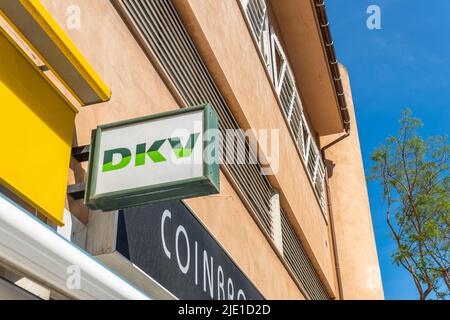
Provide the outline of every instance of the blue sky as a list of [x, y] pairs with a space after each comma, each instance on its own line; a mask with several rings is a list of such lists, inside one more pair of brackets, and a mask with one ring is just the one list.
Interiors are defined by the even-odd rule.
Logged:
[[[327, 8], [338, 59], [346, 66], [349, 71], [358, 124], [366, 174], [370, 171], [370, 153], [390, 134], [395, 134], [398, 129], [398, 122], [403, 108], [408, 107], [413, 110], [414, 115], [422, 119], [426, 126], [420, 131], [423, 136], [442, 134], [448, 134], [450, 130], [450, 44], [448, 37], [450, 30], [450, 0], [420, 1], [394, 0], [328, 0]], [[368, 186], [373, 220], [385, 294], [385, 299], [417, 299], [418, 295], [409, 274], [391, 263], [391, 253], [395, 248], [385, 221], [385, 206], [381, 197], [381, 188], [374, 182], [369, 182]], [[366, 12], [369, 5], [378, 5], [381, 9], [381, 30], [369, 30], [366, 25], [366, 21], [369, 16]]]

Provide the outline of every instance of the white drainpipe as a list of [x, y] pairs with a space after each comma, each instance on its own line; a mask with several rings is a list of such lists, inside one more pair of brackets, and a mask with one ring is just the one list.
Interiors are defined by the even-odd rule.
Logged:
[[[33, 280], [47, 286], [68, 297], [78, 299], [116, 299], [147, 300], [151, 298], [134, 287], [128, 282], [106, 267], [84, 251], [62, 237], [53, 230], [0, 193], [0, 260], [28, 276], [32, 276]], [[79, 270], [79, 279], [75, 273]], [[73, 288], [79, 284], [80, 288]]]

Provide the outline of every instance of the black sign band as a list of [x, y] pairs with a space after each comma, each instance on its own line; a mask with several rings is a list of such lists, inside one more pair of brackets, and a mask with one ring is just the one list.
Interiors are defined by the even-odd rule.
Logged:
[[164, 203], [125, 209], [119, 213], [116, 250], [162, 285], [179, 299], [228, 300], [260, 300], [265, 299], [256, 288], [211, 235], [181, 201], [173, 201]]

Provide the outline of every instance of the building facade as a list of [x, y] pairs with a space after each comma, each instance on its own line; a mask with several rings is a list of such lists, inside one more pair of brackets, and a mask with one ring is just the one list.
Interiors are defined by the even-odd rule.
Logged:
[[[5, 298], [34, 295], [44, 299], [75, 298], [169, 299], [178, 298], [247, 299], [384, 299], [348, 72], [336, 59], [323, 1], [319, 0], [112, 0], [18, 1], [27, 10], [22, 13], [0, 1], [3, 34], [9, 34], [3, 44], [12, 54], [1, 53], [3, 94], [17, 96], [26, 111], [32, 110], [50, 131], [45, 134], [11, 135], [11, 139], [31, 139], [43, 158], [48, 148], [54, 162], [34, 166], [37, 175], [32, 187], [14, 178], [19, 174], [14, 161], [3, 163], [12, 169], [1, 171], [1, 197], [2, 227], [12, 235], [0, 237], [0, 290]], [[100, 125], [209, 103], [217, 114], [221, 136], [233, 131], [237, 148], [222, 153], [236, 153], [244, 159], [254, 159], [238, 164], [225, 160], [220, 163], [220, 194], [110, 212], [95, 211], [85, 206], [83, 198], [88, 166], [87, 158], [92, 132]], [[7, 59], [14, 57], [14, 49], [29, 54], [28, 64], [39, 64], [34, 72], [59, 84], [44, 89], [58, 98], [41, 98], [37, 85], [15, 86], [11, 84], [20, 76]], [[46, 12], [41, 24], [59, 31], [48, 39], [63, 53], [61, 59], [49, 49], [38, 47], [44, 38], [28, 32], [27, 11], [37, 21], [38, 13]], [[51, 178], [53, 173], [68, 186], [64, 194], [53, 188], [61, 182]], [[20, 114], [12, 114], [4, 122], [21, 123]], [[258, 133], [261, 129], [270, 132], [271, 146], [264, 149], [268, 137]], [[59, 150], [50, 143], [53, 133], [61, 143]], [[37, 91], [31, 100], [18, 90]], [[53, 109], [34, 100], [55, 101]], [[63, 208], [49, 206], [57, 196]], [[51, 258], [60, 262], [60, 269], [47, 261]], [[5, 140], [0, 146], [3, 154], [9, 146]], [[61, 218], [55, 218], [52, 209], [61, 213]], [[52, 240], [53, 247], [41, 242]], [[30, 194], [41, 189], [45, 194]]]

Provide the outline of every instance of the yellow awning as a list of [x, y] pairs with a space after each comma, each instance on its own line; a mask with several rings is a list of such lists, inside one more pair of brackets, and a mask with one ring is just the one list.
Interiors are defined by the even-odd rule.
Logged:
[[[0, 184], [37, 211], [43, 214], [58, 225], [63, 225], [63, 219], [73, 135], [77, 110], [74, 98], [82, 105], [87, 105], [107, 101], [112, 93], [38, 0], [0, 0], [0, 180]], [[41, 66], [42, 62], [51, 71], [51, 75]], [[72, 98], [66, 96], [67, 91], [71, 92]], [[55, 75], [58, 81], [53, 81]]]
[[46, 64], [58, 77], [61, 81], [74, 95], [79, 101], [84, 106], [107, 101], [111, 95], [110, 89], [105, 84], [78, 50], [67, 35], [38, 0], [0, 0], [0, 14], [14, 26], [30, 47], [34, 49], [39, 56]]

